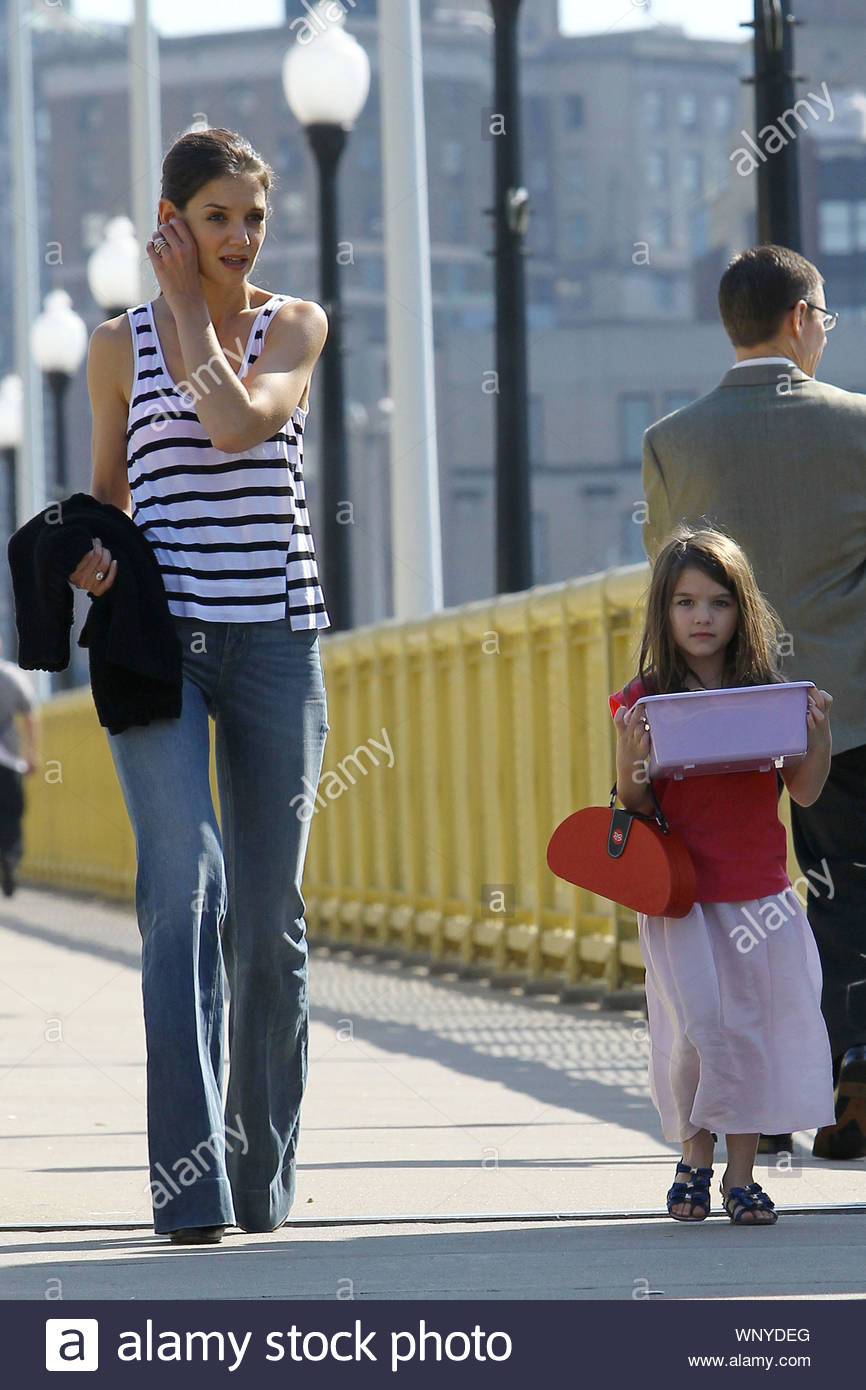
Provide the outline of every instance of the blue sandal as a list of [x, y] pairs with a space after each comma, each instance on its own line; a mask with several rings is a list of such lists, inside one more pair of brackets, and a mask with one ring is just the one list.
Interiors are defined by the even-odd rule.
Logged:
[[[774, 1203], [758, 1183], [752, 1182], [745, 1187], [739, 1186], [731, 1187], [726, 1195], [720, 1183], [720, 1189], [725, 1209], [732, 1223], [753, 1226], [772, 1226], [778, 1219], [778, 1214], [774, 1208]], [[758, 1220], [753, 1217], [747, 1222], [743, 1219], [747, 1212], [765, 1211], [770, 1213], [770, 1220]]]
[[[668, 1213], [674, 1220], [686, 1222], [704, 1221], [709, 1213], [710, 1207], [710, 1186], [713, 1175], [713, 1168], [693, 1168], [682, 1161], [677, 1164], [676, 1179], [682, 1174], [689, 1174], [688, 1181], [676, 1180], [668, 1192], [666, 1200]], [[691, 1203], [693, 1209], [692, 1214], [686, 1216], [674, 1214], [672, 1207], [685, 1202]], [[700, 1214], [695, 1214], [695, 1207]]]

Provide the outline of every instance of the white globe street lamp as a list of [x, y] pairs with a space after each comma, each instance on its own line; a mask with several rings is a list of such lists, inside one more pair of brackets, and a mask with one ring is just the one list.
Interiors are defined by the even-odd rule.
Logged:
[[345, 14], [330, 20], [325, 18], [331, 7], [327, 2], [315, 7], [320, 31], [311, 27], [313, 36], [305, 42], [300, 38], [284, 57], [282, 75], [285, 99], [301, 125], [337, 125], [347, 131], [351, 129], [366, 104], [370, 83], [370, 63], [365, 50], [345, 29]]
[[306, 38], [302, 32], [283, 60], [282, 78], [286, 102], [305, 130], [317, 164], [319, 189], [320, 297], [329, 319], [329, 332], [322, 356], [322, 480], [324, 519], [324, 576], [333, 630], [345, 630], [351, 626], [349, 528], [339, 523], [340, 505], [347, 495], [348, 477], [338, 243], [337, 168], [349, 132], [363, 109], [370, 87], [370, 64], [365, 50], [345, 31], [345, 14], [330, 19], [333, 7], [329, 2], [311, 9]]
[[46, 294], [42, 313], [33, 322], [30, 338], [31, 351], [34, 359], [43, 372], [59, 371], [71, 375], [78, 369], [86, 352], [87, 332], [84, 320], [73, 310], [71, 298], [65, 290], [55, 289]]
[[22, 429], [23, 389], [21, 379], [17, 374], [12, 373], [0, 380], [0, 450], [16, 449], [20, 445]]
[[133, 222], [127, 216], [118, 216], [109, 220], [105, 226], [103, 239], [88, 259], [87, 275], [90, 291], [97, 304], [107, 312], [108, 317], [116, 317], [126, 309], [138, 303], [141, 295], [141, 260]]
[[[84, 320], [73, 310], [71, 298], [65, 290], [55, 289], [46, 294], [43, 311], [33, 323], [30, 335], [30, 349], [34, 360], [45, 376], [51, 391], [54, 409], [55, 463], [55, 495], [59, 500], [67, 494], [67, 450], [64, 399], [71, 378], [80, 366], [87, 349], [87, 330]], [[74, 682], [72, 670], [69, 666], [57, 677], [60, 689], [69, 689]]]

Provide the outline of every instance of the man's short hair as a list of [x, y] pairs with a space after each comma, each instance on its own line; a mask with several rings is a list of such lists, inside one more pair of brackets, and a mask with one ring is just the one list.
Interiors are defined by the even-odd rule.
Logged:
[[720, 313], [726, 331], [734, 346], [749, 348], [773, 338], [787, 313], [798, 301], [814, 299], [816, 290], [823, 284], [823, 278], [815, 266], [801, 255], [785, 247], [769, 244], [751, 248], [734, 257], [721, 278], [718, 295]]

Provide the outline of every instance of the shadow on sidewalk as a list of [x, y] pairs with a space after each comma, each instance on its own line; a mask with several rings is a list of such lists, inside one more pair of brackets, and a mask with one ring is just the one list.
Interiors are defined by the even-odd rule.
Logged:
[[[862, 1293], [861, 1257], [864, 1222], [839, 1216], [805, 1217], [788, 1215], [774, 1228], [772, 1238], [746, 1242], [725, 1218], [712, 1216], [699, 1228], [652, 1220], [503, 1229], [415, 1230], [402, 1233], [310, 1238], [289, 1231], [262, 1238], [229, 1232], [221, 1246], [192, 1250], [169, 1246], [164, 1237], [136, 1236], [95, 1239], [36, 1239], [4, 1247], [0, 1298], [19, 1300], [182, 1300], [267, 1299], [313, 1300], [610, 1299], [647, 1298], [649, 1289], [666, 1298], [802, 1297], [811, 1293]], [[301, 1320], [289, 1309], [274, 1310], [275, 1328]]]

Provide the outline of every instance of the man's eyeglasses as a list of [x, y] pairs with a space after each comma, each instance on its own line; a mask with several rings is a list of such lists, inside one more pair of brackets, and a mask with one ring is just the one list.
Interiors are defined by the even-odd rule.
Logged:
[[[839, 317], [837, 312], [828, 311], [825, 306], [819, 306], [807, 301], [802, 301], [811, 309], [822, 315], [822, 322], [825, 332], [831, 331], [837, 324]], [[795, 303], [791, 308], [797, 307]]]

